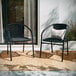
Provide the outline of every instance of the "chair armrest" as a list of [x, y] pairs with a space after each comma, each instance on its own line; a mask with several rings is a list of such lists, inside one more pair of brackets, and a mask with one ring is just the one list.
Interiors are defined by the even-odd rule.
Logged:
[[41, 34], [41, 39], [43, 35], [43, 34], [46, 30], [52, 26], [54, 25], [50, 25], [44, 29]]
[[23, 26], [25, 27], [30, 31], [32, 40], [32, 43], [34, 43], [34, 39], [32, 30], [26, 25]]
[[32, 30], [26, 25], [23, 26], [26, 27], [32, 34]]
[[33, 33], [31, 29], [26, 25], [23, 26], [26, 27], [30, 32], [33, 39]]
[[70, 26], [67, 26], [66, 33], [65, 32], [64, 40], [67, 39], [68, 39], [69, 27]]

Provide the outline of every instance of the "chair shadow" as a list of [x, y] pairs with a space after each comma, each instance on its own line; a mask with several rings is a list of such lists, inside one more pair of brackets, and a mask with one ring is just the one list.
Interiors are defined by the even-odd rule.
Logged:
[[[8, 71], [17, 71], [15, 70], [19, 71], [17, 70], [24, 71], [37, 71], [37, 70], [40, 71], [61, 71], [66, 70], [64, 71], [68, 71], [71, 70], [66, 68], [64, 69], [60, 69], [55, 67], [49, 66], [48, 67], [44, 66], [40, 66], [28, 65], [12, 65], [4, 64], [4, 67], [6, 67], [10, 70]], [[31, 69], [28, 67], [36, 68], [36, 70], [35, 69]], [[18, 67], [18, 69], [15, 68]]]
[[[71, 62], [76, 62], [76, 51], [69, 51], [69, 54], [67, 56], [67, 51], [64, 51], [64, 60], [73, 61]], [[60, 56], [62, 59], [62, 51], [56, 51], [56, 55]]]
[[[4, 67], [6, 67], [10, 70], [8, 71], [16, 71], [20, 70], [20, 71], [24, 70], [27, 71], [31, 71], [31, 70], [27, 68], [29, 67], [24, 66], [14, 65], [4, 64]], [[19, 68], [16, 68], [17, 67]]]
[[[8, 55], [6, 51], [2, 51], [0, 54], [0, 58], [2, 58], [2, 59], [10, 61], [10, 53], [8, 50]], [[12, 57], [17, 57], [21, 55], [16, 52], [12, 52]], [[9, 59], [9, 60], [7, 59], [8, 57]]]
[[[54, 60], [57, 61], [61, 62], [61, 60], [52, 58], [50, 57], [53, 57], [53, 55], [59, 56], [62, 60], [62, 52], [61, 50], [57, 51], [59, 50], [56, 51], [52, 53], [50, 53], [50, 51], [46, 52], [48, 51], [42, 51], [42, 53], [41, 58], [46, 59], [50, 59], [50, 58]], [[69, 54], [67, 56], [67, 51], [65, 51], [64, 54], [64, 60], [75, 62], [76, 62], [76, 51], [69, 51]], [[39, 58], [40, 52], [39, 51], [35, 51], [35, 58]], [[26, 53], [28, 57], [30, 57], [29, 53], [32, 51], [30, 51]], [[32, 56], [32, 55], [31, 54], [31, 56]]]
[[[17, 53], [19, 52], [13, 51], [12, 53], [12, 57], [26, 56], [27, 57], [31, 58], [31, 57], [35, 58], [39, 58], [40, 52], [41, 51], [35, 51], [35, 57], [33, 57], [32, 52], [33, 51], [29, 51], [22, 53], [24, 52]], [[62, 51], [56, 51], [52, 53], [51, 54], [49, 50], [48, 52], [46, 51], [42, 51], [42, 53], [41, 58], [44, 59], [51, 59], [49, 58], [53, 59], [50, 57], [53, 57], [53, 55], [60, 56], [58, 57], [62, 58]], [[69, 51], [69, 55], [67, 57], [67, 52], [65, 50], [64, 55], [64, 60], [66, 60], [76, 62], [76, 51]], [[6, 51], [2, 51], [0, 54], [0, 58], [1, 58], [9, 61], [11, 61], [6, 58], [10, 58], [10, 53], [8, 51], [8, 55]], [[60, 61], [61, 63], [61, 61], [57, 59], [58, 60], [54, 59], [52, 60]]]
[[[42, 51], [41, 58], [46, 59], [51, 58], [49, 57], [53, 56], [52, 52], [51, 54], [49, 50], [49, 52], [45, 51]], [[36, 50], [34, 53], [35, 54], [35, 58], [40, 58], [40, 52]], [[30, 51], [25, 54], [29, 56], [31, 52], [31, 56], [33, 56], [31, 51]]]

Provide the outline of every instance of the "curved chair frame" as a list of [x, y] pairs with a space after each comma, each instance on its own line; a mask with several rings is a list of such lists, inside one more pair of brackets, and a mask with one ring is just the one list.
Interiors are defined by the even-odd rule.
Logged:
[[[5, 32], [7, 32], [5, 36], [7, 36], [7, 43], [6, 41], [7, 45], [7, 55], [8, 53], [8, 47], [9, 49], [8, 45], [10, 45], [10, 59], [12, 62], [12, 54], [11, 45], [14, 43], [16, 43], [16, 41], [14, 42], [15, 41], [10, 41], [11, 37], [10, 31], [9, 31], [7, 27], [5, 30]], [[32, 44], [33, 56], [34, 58], [34, 46], [33, 35], [32, 31], [27, 25], [15, 23], [11, 23], [13, 24], [8, 24], [9, 26], [16, 25], [20, 25], [27, 28], [30, 32], [31, 34], [31, 39], [32, 43], [28, 43], [28, 44]], [[25, 43], [24, 42], [28, 41], [26, 40], [23, 42], [22, 40], [23, 43], [20, 44], [23, 44], [23, 53], [24, 51], [24, 45]], [[19, 42], [18, 40], [17, 42]], [[21, 42], [21, 41], [20, 40], [20, 42]]]
[[40, 57], [41, 59], [42, 48], [42, 44], [51, 44], [51, 49], [53, 54], [53, 45], [58, 45], [63, 46], [62, 51], [62, 61], [63, 63], [64, 53], [64, 43], [66, 40], [67, 44], [67, 56], [68, 54], [68, 37], [67, 36], [68, 32], [68, 28], [69, 26], [65, 24], [63, 24], [57, 23], [58, 26], [58, 24], [61, 25], [66, 25], [67, 29], [66, 27], [66, 33], [63, 40], [58, 42], [62, 43], [61, 42], [63, 43], [61, 44], [59, 44], [55, 43], [57, 44], [53, 43], [53, 41], [52, 40], [48, 42], [43, 40], [43, 35], [45, 31], [49, 28], [54, 25], [54, 26], [57, 24], [54, 24], [50, 25], [43, 30], [41, 34], [41, 38], [40, 51]]

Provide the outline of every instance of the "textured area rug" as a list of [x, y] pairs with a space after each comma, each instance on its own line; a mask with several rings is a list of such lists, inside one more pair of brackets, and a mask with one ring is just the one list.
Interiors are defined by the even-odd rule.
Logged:
[[76, 71], [76, 52], [74, 51], [70, 51], [68, 56], [67, 57], [67, 52], [64, 53], [64, 60], [65, 61], [61, 62], [61, 54], [62, 56], [61, 51], [57, 51], [53, 53], [52, 53], [49, 51], [44, 51], [42, 52], [42, 56], [43, 57], [39, 58], [39, 51], [35, 51], [35, 56], [33, 59], [32, 52], [33, 51], [26, 51], [23, 53], [22, 51], [18, 51], [12, 52], [13, 58], [11, 62], [10, 60], [10, 56], [9, 58], [10, 53], [8, 53], [8, 56], [6, 51], [2, 51], [0, 54], [0, 71], [10, 71], [8, 70], [12, 71], [16, 70], [14, 71], [20, 71], [18, 70], [23, 71]]

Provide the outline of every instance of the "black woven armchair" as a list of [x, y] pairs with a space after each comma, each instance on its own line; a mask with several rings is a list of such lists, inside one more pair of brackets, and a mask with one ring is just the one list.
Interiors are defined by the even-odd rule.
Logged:
[[[11, 50], [11, 46], [12, 44], [19, 44], [20, 43], [20, 44], [23, 44], [23, 52], [24, 52], [24, 46], [27, 43], [27, 44], [32, 44], [33, 56], [34, 57], [34, 42], [33, 42], [33, 33], [32, 33], [32, 30], [29, 27], [23, 24], [13, 23], [12, 24], [8, 24], [4, 32], [5, 43], [7, 43], [7, 54], [8, 54], [8, 45], [10, 45], [10, 59], [12, 61], [12, 50]], [[28, 38], [27, 36], [24, 37], [24, 28], [25, 28], [25, 30], [28, 30], [28, 32], [30, 32], [30, 35], [32, 37]], [[29, 41], [29, 42], [28, 41]], [[27, 42], [28, 42], [28, 43]]]
[[[42, 33], [41, 33], [40, 57], [41, 57], [41, 52], [42, 52], [42, 44], [51, 44], [51, 49], [53, 54], [53, 45], [60, 45], [60, 46], [63, 46], [62, 48], [62, 61], [63, 61], [63, 57], [64, 57], [64, 42], [67, 42], [67, 55], [68, 55], [68, 37], [67, 37], [67, 34], [68, 34], [68, 25], [67, 24], [63, 24], [63, 23], [57, 23], [57, 24], [53, 24], [47, 27], [42, 31]], [[50, 28], [50, 33], [49, 34], [51, 34], [51, 36], [46, 38], [43, 37], [44, 31], [46, 33], [47, 36], [47, 33], [46, 30], [48, 30]], [[51, 27], [51, 28], [50, 27]]]

